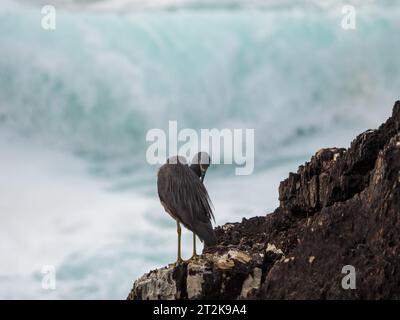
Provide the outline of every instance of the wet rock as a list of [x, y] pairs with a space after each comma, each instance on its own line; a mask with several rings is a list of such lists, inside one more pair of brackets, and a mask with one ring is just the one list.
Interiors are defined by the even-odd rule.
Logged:
[[136, 280], [133, 286], [133, 289], [127, 299], [138, 300], [156, 300], [160, 299], [165, 300], [173, 300], [182, 298], [186, 296], [185, 291], [182, 291], [186, 277], [182, 275], [186, 274], [186, 266], [182, 265], [177, 267], [171, 265], [171, 266], [156, 270], [151, 271]]

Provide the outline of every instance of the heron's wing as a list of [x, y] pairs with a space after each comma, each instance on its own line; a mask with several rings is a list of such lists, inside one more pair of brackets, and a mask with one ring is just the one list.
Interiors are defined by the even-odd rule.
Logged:
[[158, 191], [161, 201], [167, 212], [176, 217], [187, 227], [192, 230], [197, 222], [210, 223], [211, 219], [215, 220], [212, 209], [212, 204], [206, 189], [201, 181], [189, 167], [185, 165], [166, 165], [160, 168], [158, 179]]

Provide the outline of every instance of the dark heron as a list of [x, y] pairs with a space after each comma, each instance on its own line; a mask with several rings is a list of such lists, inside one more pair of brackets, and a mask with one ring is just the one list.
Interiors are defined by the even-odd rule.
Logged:
[[194, 158], [190, 168], [183, 157], [177, 156], [169, 158], [166, 163], [159, 169], [157, 182], [159, 198], [166, 212], [177, 221], [178, 245], [177, 264], [183, 261], [181, 257], [181, 229], [180, 224], [182, 224], [188, 229], [193, 232], [193, 253], [191, 259], [196, 258], [196, 235], [204, 242], [206, 246], [213, 246], [216, 242], [216, 237], [211, 222], [211, 218], [215, 221], [211, 206], [211, 202], [207, 190], [202, 182], [210, 162], [208, 154], [204, 153], [198, 153]]

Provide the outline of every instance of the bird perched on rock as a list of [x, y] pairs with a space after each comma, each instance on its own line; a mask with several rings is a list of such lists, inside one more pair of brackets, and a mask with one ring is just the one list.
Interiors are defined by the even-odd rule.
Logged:
[[181, 252], [181, 224], [193, 232], [193, 253], [191, 259], [196, 258], [196, 235], [204, 242], [206, 246], [213, 246], [216, 242], [216, 237], [211, 223], [211, 219], [215, 220], [211, 206], [212, 206], [207, 190], [202, 182], [206, 172], [210, 164], [210, 158], [207, 153], [199, 152], [194, 158], [190, 167], [188, 165], [184, 157], [178, 156], [170, 157], [164, 165], [159, 169], [157, 178], [158, 194], [161, 202], [166, 212], [177, 222], [178, 244], [177, 264], [182, 263]]

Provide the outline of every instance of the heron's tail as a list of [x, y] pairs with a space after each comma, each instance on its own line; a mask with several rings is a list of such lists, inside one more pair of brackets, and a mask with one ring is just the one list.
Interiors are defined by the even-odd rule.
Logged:
[[201, 223], [197, 223], [195, 232], [196, 234], [200, 239], [200, 240], [204, 242], [207, 247], [215, 245], [217, 242], [216, 236], [211, 224], [212, 223], [205, 223], [199, 222]]

